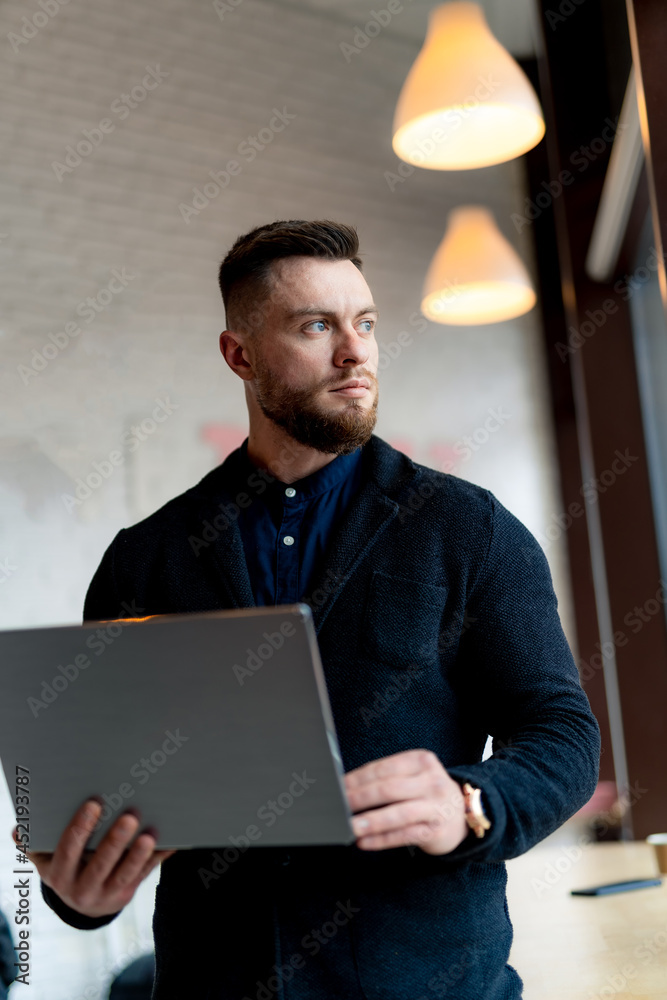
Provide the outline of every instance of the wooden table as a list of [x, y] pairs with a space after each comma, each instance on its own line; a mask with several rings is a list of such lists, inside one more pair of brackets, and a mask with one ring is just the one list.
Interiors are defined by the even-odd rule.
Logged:
[[546, 841], [524, 855], [508, 862], [508, 905], [514, 929], [514, 943], [509, 960], [524, 980], [524, 1000], [601, 1000], [612, 996], [616, 1000], [667, 1000], [667, 875], [662, 886], [600, 897], [572, 897], [569, 890], [628, 879], [657, 876], [658, 870], [651, 847], [643, 842], [589, 844], [583, 836], [576, 845]]

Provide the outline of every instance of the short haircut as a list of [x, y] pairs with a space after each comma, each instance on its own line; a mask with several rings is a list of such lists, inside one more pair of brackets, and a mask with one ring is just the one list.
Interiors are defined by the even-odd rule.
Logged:
[[355, 227], [329, 220], [314, 221], [298, 220], [282, 220], [263, 225], [239, 237], [224, 258], [219, 269], [219, 283], [225, 309], [227, 327], [231, 329], [237, 328], [249, 333], [261, 329], [265, 314], [264, 303], [270, 291], [271, 269], [274, 261], [294, 256], [308, 256], [334, 261], [349, 260], [362, 272], [362, 262], [358, 254], [358, 236]]

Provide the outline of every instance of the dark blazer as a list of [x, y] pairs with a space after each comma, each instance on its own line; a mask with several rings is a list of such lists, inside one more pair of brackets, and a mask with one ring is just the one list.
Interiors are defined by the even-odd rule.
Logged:
[[[269, 1000], [428, 1000], [453, 995], [459, 1000], [514, 1000], [521, 996], [521, 979], [507, 961], [513, 932], [507, 908], [505, 860], [520, 855], [558, 827], [592, 796], [598, 775], [599, 732], [562, 630], [547, 562], [537, 540], [486, 489], [415, 463], [374, 435], [364, 448], [365, 479], [336, 532], [316, 586], [309, 595], [345, 770], [409, 748], [430, 748], [455, 778], [479, 785], [493, 828], [479, 841], [472, 834], [451, 854], [431, 857], [416, 846], [365, 852], [356, 847], [251, 848], [216, 862], [212, 851], [181, 851], [163, 863], [154, 918], [157, 969], [154, 999]], [[253, 606], [253, 599], [233, 504], [237, 500], [226, 487], [234, 454], [191, 489], [113, 540], [91, 584], [83, 613], [89, 619]], [[89, 920], [69, 910], [45, 887], [46, 900], [73, 926], [97, 927], [111, 919]], [[481, 760], [488, 733], [494, 737], [494, 756]]]

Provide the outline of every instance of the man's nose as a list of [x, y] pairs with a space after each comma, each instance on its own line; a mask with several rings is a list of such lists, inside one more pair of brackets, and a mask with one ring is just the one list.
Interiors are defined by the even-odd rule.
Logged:
[[334, 358], [335, 363], [340, 365], [352, 363], [355, 365], [363, 364], [367, 362], [370, 356], [370, 350], [368, 342], [362, 338], [354, 327], [350, 327], [342, 332], [340, 339], [335, 349]]

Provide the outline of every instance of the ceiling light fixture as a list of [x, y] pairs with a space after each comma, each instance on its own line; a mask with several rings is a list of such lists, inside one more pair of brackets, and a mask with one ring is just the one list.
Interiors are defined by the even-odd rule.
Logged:
[[421, 310], [427, 319], [446, 325], [481, 325], [514, 318], [527, 312], [535, 305], [536, 295], [528, 272], [514, 249], [498, 229], [492, 214], [488, 209], [477, 206], [462, 206], [450, 212], [444, 237], [433, 259], [425, 280]]
[[455, 170], [478, 168], [511, 160], [535, 146], [544, 135], [545, 125], [540, 103], [528, 78], [513, 58], [491, 33], [480, 5], [472, 2], [449, 2], [431, 10], [425, 42], [403, 85], [394, 116], [392, 145], [396, 155], [408, 163], [428, 169]]

